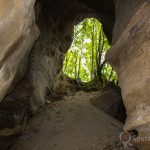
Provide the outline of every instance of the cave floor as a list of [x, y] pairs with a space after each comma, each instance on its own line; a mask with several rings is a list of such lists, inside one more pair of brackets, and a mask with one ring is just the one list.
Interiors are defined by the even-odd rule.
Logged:
[[23, 134], [11, 150], [116, 150], [120, 150], [119, 146], [118, 137], [121, 132], [123, 125], [119, 122], [113, 118], [109, 116], [95, 107], [90, 103], [90, 98], [95, 95], [91, 93], [78, 92], [73, 96], [66, 96], [63, 100], [56, 102], [52, 104], [48, 104], [43, 110], [42, 112], [34, 116], [25, 130]]

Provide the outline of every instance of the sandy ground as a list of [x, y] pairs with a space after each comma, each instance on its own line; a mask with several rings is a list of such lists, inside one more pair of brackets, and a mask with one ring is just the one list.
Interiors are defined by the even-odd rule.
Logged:
[[94, 94], [80, 92], [76, 94], [77, 95], [66, 97], [64, 100], [54, 103], [47, 108], [45, 108], [43, 112], [33, 117], [23, 134], [18, 141], [11, 150], [118, 150], [117, 146], [118, 137], [121, 132], [123, 125], [119, 122], [114, 119], [98, 109], [91, 104], [89, 100]]

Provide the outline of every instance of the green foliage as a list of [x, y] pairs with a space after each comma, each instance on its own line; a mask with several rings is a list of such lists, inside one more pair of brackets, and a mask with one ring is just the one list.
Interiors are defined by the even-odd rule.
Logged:
[[83, 82], [88, 82], [92, 81], [104, 83], [108, 81], [113, 81], [117, 82], [117, 77], [115, 72], [114, 72], [112, 67], [107, 63], [105, 59], [105, 55], [107, 51], [110, 47], [110, 45], [103, 31], [103, 28], [101, 23], [97, 20], [93, 18], [88, 18], [76, 26], [74, 28], [74, 33], [73, 42], [71, 46], [66, 55], [65, 62], [64, 60], [63, 72], [68, 76], [82, 81]]

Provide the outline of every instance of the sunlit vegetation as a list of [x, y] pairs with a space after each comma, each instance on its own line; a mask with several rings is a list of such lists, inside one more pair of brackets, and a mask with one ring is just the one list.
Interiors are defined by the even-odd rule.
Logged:
[[88, 18], [83, 21], [74, 27], [74, 35], [72, 44], [66, 55], [64, 62], [63, 69], [63, 73], [67, 75], [68, 77], [73, 78], [77, 80], [79, 80], [83, 82], [92, 82], [90, 81], [98, 82], [102, 84], [107, 82], [108, 81], [112, 81], [117, 82], [117, 78], [116, 74], [113, 69], [107, 62], [105, 59], [105, 55], [107, 51], [110, 47], [110, 44], [107, 39], [103, 31], [103, 27], [101, 23], [97, 20], [93, 18]]

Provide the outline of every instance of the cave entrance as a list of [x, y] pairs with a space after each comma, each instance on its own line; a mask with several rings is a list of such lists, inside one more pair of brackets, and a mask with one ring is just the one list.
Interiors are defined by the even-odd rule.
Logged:
[[72, 81], [71, 84], [73, 83], [77, 88], [78, 89], [84, 90], [93, 91], [101, 90], [101, 93], [99, 97], [92, 100], [92, 104], [99, 108], [110, 115], [111, 115], [120, 121], [124, 122], [126, 118], [126, 111], [123, 102], [121, 94], [121, 90], [119, 86], [118, 85], [118, 80], [117, 75], [113, 68], [111, 66], [107, 61], [105, 57], [106, 53], [110, 48], [111, 46], [103, 30], [103, 26], [97, 19], [93, 18], [87, 18], [75, 26], [74, 27], [74, 32], [73, 41], [71, 46], [66, 54], [65, 60], [64, 60], [62, 72], [69, 78], [69, 82]]
[[116, 83], [118, 83], [117, 75], [113, 69], [108, 63], [105, 58], [105, 55], [107, 51], [110, 47], [111, 46], [108, 40], [103, 31], [103, 27], [102, 25], [97, 19], [93, 18], [87, 18], [75, 26], [74, 27], [74, 32], [73, 41], [71, 46], [66, 55], [63, 66], [63, 73], [69, 77], [75, 79], [75, 80], [87, 83], [90, 82], [98, 83], [101, 85], [103, 85], [108, 82], [112, 81]]

